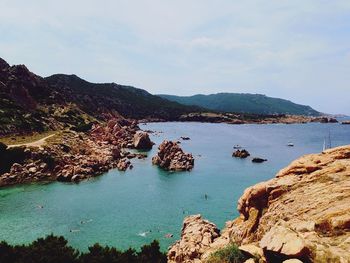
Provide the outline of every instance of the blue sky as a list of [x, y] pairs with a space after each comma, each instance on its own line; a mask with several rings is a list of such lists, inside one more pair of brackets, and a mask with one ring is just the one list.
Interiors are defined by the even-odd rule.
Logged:
[[225, 0], [116, 0], [112, 1], [64, 0], [58, 1], [36, 0], [0, 0], [1, 11], [0, 20], [0, 56], [12, 64], [25, 64], [35, 73], [46, 76], [56, 73], [74, 73], [92, 82], [113, 82], [136, 86], [155, 94], [164, 93], [180, 95], [205, 94], [224, 92], [261, 93], [271, 96], [289, 99], [298, 103], [307, 104], [322, 112], [350, 114], [350, 0], [298, 0], [243, 1]]

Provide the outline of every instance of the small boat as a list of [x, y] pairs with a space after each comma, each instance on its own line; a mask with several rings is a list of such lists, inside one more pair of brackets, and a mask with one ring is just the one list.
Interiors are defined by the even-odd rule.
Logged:
[[239, 145], [234, 145], [233, 148], [236, 149], [241, 149], [243, 147]]
[[295, 145], [291, 142], [288, 142], [287, 146], [292, 147]]

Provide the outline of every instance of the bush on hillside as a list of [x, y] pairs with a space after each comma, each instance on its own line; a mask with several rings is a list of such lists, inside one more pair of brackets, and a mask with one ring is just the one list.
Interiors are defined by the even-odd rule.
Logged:
[[242, 252], [238, 249], [237, 245], [236, 245], [232, 243], [227, 246], [223, 248], [216, 251], [210, 255], [208, 261], [207, 259], [207, 263], [241, 263], [245, 262], [248, 258], [244, 256]]

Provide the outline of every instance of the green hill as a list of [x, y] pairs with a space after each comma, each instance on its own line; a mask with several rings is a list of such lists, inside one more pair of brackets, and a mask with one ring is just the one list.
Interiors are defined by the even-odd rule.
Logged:
[[0, 135], [13, 134], [19, 134], [67, 128], [85, 127], [93, 122], [107, 120], [113, 117], [121, 115], [128, 118], [139, 119], [147, 118], [160, 119], [171, 121], [176, 120], [183, 114], [198, 111], [199, 107], [181, 105], [151, 94], [144, 90], [112, 83], [95, 84], [84, 80], [74, 75], [57, 74], [46, 78], [41, 77], [31, 72], [23, 65], [10, 66], [7, 62], [0, 58]]
[[160, 97], [186, 105], [194, 105], [213, 110], [223, 112], [243, 113], [262, 114], [290, 114], [295, 115], [318, 116], [322, 114], [308, 106], [300, 105], [284, 99], [268, 97], [268, 96], [257, 94], [225, 93], [216, 93], [218, 94], [204, 95], [200, 94], [192, 96], [159, 95]]

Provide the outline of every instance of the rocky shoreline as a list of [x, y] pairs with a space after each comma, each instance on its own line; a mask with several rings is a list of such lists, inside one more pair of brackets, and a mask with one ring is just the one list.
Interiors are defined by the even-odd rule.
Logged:
[[[314, 117], [310, 116], [290, 115], [284, 114], [268, 115], [246, 114], [224, 113], [202, 112], [196, 112], [194, 113], [184, 114], [179, 117], [179, 121], [184, 122], [201, 122], [216, 123], [239, 124], [295, 124], [299, 124], [315, 122], [320, 123], [338, 123], [337, 119], [327, 116]], [[156, 122], [166, 121], [164, 120], [159, 120], [159, 118]], [[153, 119], [149, 121], [154, 121]]]
[[137, 123], [120, 117], [110, 120], [106, 125], [96, 124], [93, 126], [90, 132], [86, 133], [71, 131], [63, 131], [56, 135], [44, 145], [40, 147], [28, 147], [24, 146], [15, 148], [7, 148], [4, 145], [0, 150], [0, 154], [7, 155], [14, 152], [15, 154], [12, 160], [8, 160], [9, 169], [0, 176], [0, 186], [5, 186], [26, 183], [44, 181], [51, 181], [76, 182], [97, 176], [113, 168], [117, 168], [123, 171], [132, 168], [131, 159], [136, 158], [144, 158], [148, 156], [142, 153], [131, 153], [127, 151], [128, 148], [135, 149], [151, 148], [153, 144], [150, 140], [147, 133], [140, 132]]
[[185, 218], [180, 239], [168, 250], [168, 262], [206, 262], [212, 253], [228, 246], [233, 242], [239, 246], [239, 250], [248, 257], [249, 262], [350, 262], [350, 256], [350, 151], [350, 145], [327, 150], [319, 154], [306, 155], [298, 159], [282, 170], [271, 180], [257, 184], [246, 189], [238, 202], [239, 217], [226, 223], [226, 228], [221, 232], [215, 225], [197, 215]]

